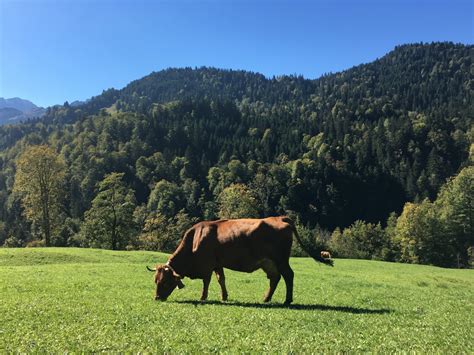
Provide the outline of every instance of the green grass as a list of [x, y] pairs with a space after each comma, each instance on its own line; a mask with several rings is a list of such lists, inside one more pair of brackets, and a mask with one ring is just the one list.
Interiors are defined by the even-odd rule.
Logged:
[[198, 303], [202, 281], [185, 279], [186, 288], [174, 292], [166, 303], [153, 301], [154, 287], [152, 274], [144, 266], [167, 261], [166, 254], [147, 252], [120, 252], [80, 249], [43, 248], [39, 249], [0, 249], [0, 353], [11, 351], [30, 352], [167, 351], [294, 352], [376, 351], [466, 352], [473, 353], [474, 270], [454, 270], [432, 267], [357, 260], [336, 260], [334, 268], [319, 265], [310, 259], [295, 258], [290, 261], [295, 273], [294, 306], [282, 307], [285, 288], [282, 280], [270, 305], [261, 304], [264, 291], [268, 286], [266, 276], [260, 271], [250, 274], [225, 271], [231, 301], [224, 303], [219, 302], [220, 293], [215, 277], [211, 283], [210, 300], [203, 304]]

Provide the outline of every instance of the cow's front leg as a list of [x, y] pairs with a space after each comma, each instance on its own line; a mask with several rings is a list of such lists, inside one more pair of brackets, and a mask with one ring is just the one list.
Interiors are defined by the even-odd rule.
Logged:
[[204, 278], [203, 279], [203, 288], [201, 297], [201, 301], [205, 301], [207, 299], [208, 295], [208, 291], [211, 278], [212, 273]]
[[228, 297], [228, 294], [225, 283], [225, 277], [223, 268], [217, 268], [215, 271], [216, 276], [221, 288], [221, 293], [222, 301], [227, 301]]

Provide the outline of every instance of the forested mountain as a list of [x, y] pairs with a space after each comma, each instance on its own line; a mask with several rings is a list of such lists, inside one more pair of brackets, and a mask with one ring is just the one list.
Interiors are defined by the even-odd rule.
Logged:
[[303, 225], [328, 229], [347, 226], [359, 219], [384, 224], [390, 212], [401, 212], [405, 202], [435, 198], [442, 184], [468, 164], [469, 148], [474, 137], [473, 123], [474, 109], [472, 91], [474, 86], [472, 56], [473, 46], [448, 43], [402, 45], [376, 61], [313, 80], [297, 76], [269, 78], [251, 72], [205, 68], [166, 69], [132, 82], [121, 90], [110, 89], [78, 106], [67, 104], [50, 108], [42, 119], [15, 126], [0, 127], [1, 171], [0, 179], [1, 199], [0, 218], [4, 221], [0, 243], [12, 234], [23, 240], [33, 240], [35, 231], [22, 217], [19, 197], [11, 193], [15, 174], [15, 159], [30, 145], [50, 144], [65, 161], [67, 168], [63, 217], [80, 224], [98, 191], [98, 184], [108, 174], [114, 172], [124, 173], [124, 182], [134, 190], [137, 204], [144, 204], [141, 231], [148, 215], [152, 212], [168, 219], [184, 214], [189, 219], [217, 218], [219, 214], [219, 199], [225, 189], [231, 186], [242, 186], [256, 202], [256, 215], [264, 216], [285, 213], [295, 213]]

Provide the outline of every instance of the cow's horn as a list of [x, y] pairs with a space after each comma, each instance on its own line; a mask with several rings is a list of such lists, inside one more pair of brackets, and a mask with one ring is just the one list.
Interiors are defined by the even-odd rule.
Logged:
[[149, 271], [154, 272], [157, 270], [155, 269], [151, 269], [150, 267], [146, 266], [146, 267]]

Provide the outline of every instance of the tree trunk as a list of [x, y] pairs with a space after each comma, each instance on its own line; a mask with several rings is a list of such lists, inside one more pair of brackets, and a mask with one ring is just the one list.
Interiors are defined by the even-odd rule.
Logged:
[[112, 193], [112, 207], [113, 217], [111, 241], [112, 246], [112, 250], [117, 250], [117, 237], [116, 233], [117, 221], [117, 216], [115, 208], [115, 188], [114, 186]]
[[117, 230], [116, 232], [117, 226], [117, 219], [115, 211], [115, 208], [113, 211], [114, 216], [113, 221], [111, 235], [111, 242], [112, 250], [117, 250]]
[[116, 238], [115, 227], [113, 227], [112, 231], [111, 242], [112, 250], [117, 250], [117, 245], [116, 245], [117, 243]]
[[45, 246], [48, 247], [50, 246], [51, 234], [51, 229], [49, 213], [49, 209], [46, 201], [43, 204], [43, 218], [42, 225], [45, 243]]

